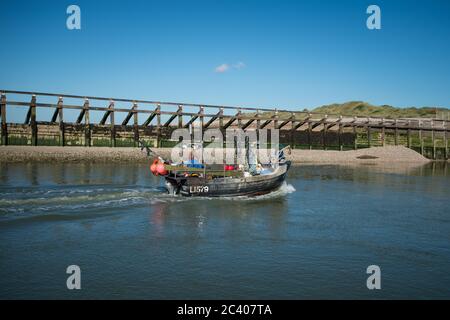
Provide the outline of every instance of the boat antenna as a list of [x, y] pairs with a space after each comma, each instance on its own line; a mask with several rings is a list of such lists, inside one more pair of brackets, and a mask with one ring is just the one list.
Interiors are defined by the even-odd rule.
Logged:
[[146, 145], [143, 140], [139, 140], [138, 143], [139, 146], [141, 151], [143, 151], [145, 148], [145, 151], [148, 157], [161, 157], [160, 155], [152, 150], [151, 149], [151, 148]]

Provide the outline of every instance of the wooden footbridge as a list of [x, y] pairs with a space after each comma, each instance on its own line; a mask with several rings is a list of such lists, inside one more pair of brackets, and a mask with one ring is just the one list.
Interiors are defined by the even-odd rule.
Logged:
[[230, 128], [240, 128], [244, 130], [280, 129], [280, 143], [290, 144], [295, 148], [316, 148], [341, 150], [354, 149], [365, 147], [391, 145], [405, 145], [432, 159], [448, 159], [448, 147], [449, 121], [426, 118], [403, 118], [393, 119], [370, 117], [359, 117], [348, 115], [324, 114], [290, 110], [223, 106], [97, 97], [49, 93], [0, 90], [1, 145], [13, 145], [108, 146], [137, 146], [139, 140], [143, 140], [156, 147], [173, 146], [176, 142], [170, 141], [171, 132], [177, 128], [188, 128], [192, 125], [205, 129], [216, 128], [223, 130]]

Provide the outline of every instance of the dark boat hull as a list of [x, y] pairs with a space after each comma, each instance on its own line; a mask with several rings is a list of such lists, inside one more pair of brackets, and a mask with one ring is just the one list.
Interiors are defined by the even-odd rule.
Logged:
[[267, 194], [279, 188], [285, 180], [290, 163], [288, 162], [281, 165], [274, 174], [248, 177], [246, 178], [218, 178], [211, 180], [207, 180], [203, 178], [197, 177], [182, 179], [177, 179], [169, 177], [166, 177], [169, 192], [189, 197], [222, 197], [245, 196], [253, 196]]

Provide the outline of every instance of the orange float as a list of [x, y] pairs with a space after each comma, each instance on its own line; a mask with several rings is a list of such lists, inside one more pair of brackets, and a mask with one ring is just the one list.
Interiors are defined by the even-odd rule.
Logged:
[[163, 176], [168, 174], [168, 172], [165, 168], [164, 164], [161, 162], [159, 162], [156, 167], [157, 172], [159, 175], [163, 175]]
[[155, 175], [157, 175], [157, 165], [159, 161], [158, 159], [157, 160], [156, 158], [150, 166], [150, 171]]

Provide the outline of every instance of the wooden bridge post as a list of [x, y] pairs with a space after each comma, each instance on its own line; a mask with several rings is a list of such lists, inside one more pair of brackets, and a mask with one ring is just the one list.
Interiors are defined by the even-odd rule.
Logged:
[[382, 117], [382, 121], [381, 123], [382, 127], [381, 131], [382, 129], [381, 136], [382, 142], [382, 146], [385, 147], [385, 122], [384, 124], [385, 119], [383, 118]]
[[444, 132], [443, 130], [444, 146], [444, 159], [447, 160], [449, 159], [448, 154], [448, 146], [447, 129], [447, 123], [444, 119], [443, 122], [443, 126]]
[[355, 115], [353, 118], [354, 125], [353, 123], [353, 127], [354, 141], [354, 150], [357, 150], [357, 132], [356, 121], [357, 119]]
[[312, 140], [311, 136], [312, 126], [310, 119], [311, 121], [311, 113], [308, 113], [307, 119], [306, 122], [308, 124], [308, 128], [306, 129], [308, 140], [308, 147], [310, 151], [312, 148]]
[[394, 142], [397, 147], [398, 143], [398, 122], [396, 118], [395, 121], [395, 136], [394, 138], [395, 142]]
[[411, 124], [409, 119], [408, 121], [407, 136], [407, 147], [410, 148], [411, 148]]
[[424, 155], [424, 144], [422, 130], [422, 122], [423, 121], [419, 120], [419, 137], [420, 143], [421, 155]]
[[371, 130], [370, 119], [368, 116], [367, 121], [368, 123], [367, 128], [367, 132], [368, 146], [370, 149], [371, 145]]
[[[221, 108], [220, 107], [219, 114], [219, 128], [222, 132], [224, 126], [223, 119], [223, 110], [225, 109]], [[223, 135], [223, 132], [222, 133]]]
[[274, 118], [273, 123], [275, 131], [278, 127], [278, 118], [279, 118], [278, 114], [278, 110], [279, 109], [275, 108]]
[[[219, 125], [219, 129], [222, 135], [223, 141], [222, 147], [224, 143], [225, 143], [226, 139], [225, 133], [226, 133], [224, 129], [223, 116], [223, 108], [220, 108], [218, 113]], [[223, 150], [224, 154], [223, 153], [224, 158], [224, 162], [226, 158], [226, 152], [227, 151]]]
[[435, 160], [437, 155], [436, 154], [436, 146], [435, 135], [434, 126], [434, 122], [432, 119], [430, 123], [431, 125], [431, 132], [432, 140], [433, 152], [432, 159], [434, 159]]
[[259, 131], [261, 126], [260, 114], [260, 110], [258, 109], [255, 115], [256, 121], [256, 127], [257, 131]]
[[64, 146], [65, 145], [65, 141], [64, 128], [65, 130], [63, 119], [63, 98], [61, 97], [58, 98], [57, 108], [58, 112], [59, 128], [59, 144], [60, 146]]
[[0, 102], [1, 125], [1, 144], [4, 145], [8, 145], [8, 137], [7, 124], [6, 119], [7, 121], [6, 114], [6, 95], [2, 93], [1, 95]]
[[36, 112], [36, 95], [33, 94], [32, 97], [30, 105], [30, 116], [31, 136], [31, 145], [33, 146], [37, 146], [37, 131]]
[[159, 104], [157, 104], [156, 112], [157, 124], [156, 131], [157, 135], [156, 146], [157, 148], [161, 147], [161, 110], [161, 105]]
[[110, 101], [109, 108], [111, 112], [110, 113], [110, 147], [116, 147], [116, 135], [115, 124], [114, 109], [114, 105], [115, 105], [114, 101]]
[[178, 114], [178, 128], [183, 128], [183, 107], [184, 106], [180, 105], [179, 104], [177, 112]]
[[[255, 115], [256, 121], [256, 126], [257, 144], [257, 149], [259, 150], [260, 147], [260, 132], [261, 124], [260, 115], [260, 111], [258, 108]], [[258, 150], [258, 154], [259, 152]]]
[[343, 142], [342, 135], [343, 127], [342, 120], [343, 118], [341, 114], [339, 117], [338, 138], [339, 150], [342, 151], [343, 151]]
[[91, 133], [90, 126], [89, 107], [89, 100], [87, 99], [85, 99], [85, 103], [84, 103], [83, 107], [85, 110], [85, 146], [90, 147], [91, 143]]
[[323, 142], [322, 140], [323, 145], [323, 149], [326, 150], [327, 150], [327, 121], [326, 121], [328, 116], [326, 113], [323, 119], [322, 118], [323, 128], [323, 138], [322, 136]]
[[295, 149], [295, 135], [296, 131], [295, 124], [295, 119], [296, 117], [294, 112], [292, 112], [291, 115], [291, 129], [290, 144], [292, 149]]
[[308, 115], [308, 130], [307, 128], [308, 132], [308, 142], [309, 148], [311, 151], [312, 147], [312, 124], [310, 120], [311, 116], [310, 112]]
[[139, 133], [138, 118], [138, 114], [137, 110], [138, 106], [137, 103], [133, 103], [132, 112], [133, 110], [133, 132], [134, 140], [133, 138], [134, 146], [134, 147], [138, 147], [139, 145]]
[[238, 128], [241, 129], [242, 129], [242, 120], [241, 109], [239, 108], [237, 113], [236, 115], [238, 124]]
[[[204, 107], [202, 106], [200, 106], [199, 115], [200, 127], [199, 129], [201, 134], [203, 134], [202, 131], [204, 127]], [[199, 137], [200, 141], [202, 138], [203, 137]]]

